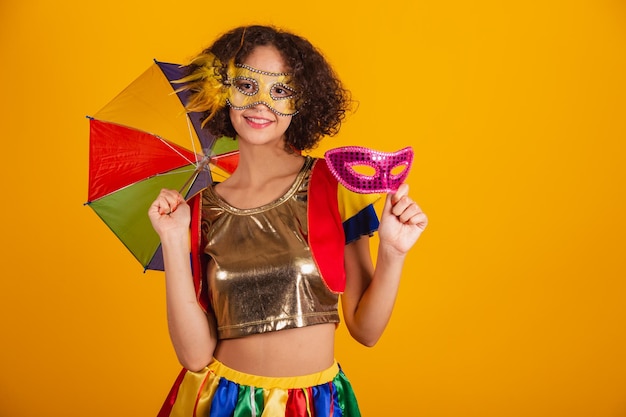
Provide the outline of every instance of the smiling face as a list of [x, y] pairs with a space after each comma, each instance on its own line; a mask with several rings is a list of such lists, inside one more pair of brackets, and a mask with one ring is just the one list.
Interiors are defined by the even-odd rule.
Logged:
[[270, 141], [284, 141], [284, 136], [293, 116], [296, 112], [294, 102], [296, 90], [290, 83], [284, 60], [278, 50], [272, 46], [258, 46], [252, 52], [236, 70], [236, 74], [232, 77], [229, 98], [231, 123], [241, 139], [252, 143], [261, 144]]

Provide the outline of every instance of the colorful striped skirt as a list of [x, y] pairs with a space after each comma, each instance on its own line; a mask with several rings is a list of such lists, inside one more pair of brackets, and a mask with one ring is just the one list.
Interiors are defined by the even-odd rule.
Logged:
[[200, 372], [182, 371], [158, 417], [274, 417], [282, 416], [289, 417], [359, 417], [360, 413], [356, 399], [350, 383], [337, 363], [325, 370], [315, 374], [293, 377], [265, 377], [246, 374], [229, 368], [216, 360]]

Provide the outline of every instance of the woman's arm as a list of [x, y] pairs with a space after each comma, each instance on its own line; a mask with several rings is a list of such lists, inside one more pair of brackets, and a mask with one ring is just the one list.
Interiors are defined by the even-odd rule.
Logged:
[[379, 243], [375, 269], [372, 263], [369, 246], [369, 239], [360, 239], [347, 245], [345, 249], [346, 286], [342, 299], [343, 313], [347, 328], [355, 339], [366, 346], [373, 346], [380, 338], [389, 321], [397, 295], [403, 266], [407, 253], [417, 240], [427, 224], [427, 218], [416, 203], [408, 197], [408, 186], [404, 183], [395, 194], [388, 194], [382, 214], [379, 229]]
[[192, 371], [199, 371], [211, 361], [217, 340], [213, 317], [205, 313], [197, 302], [190, 262], [189, 226], [190, 222], [190, 208], [178, 192], [170, 190], [163, 190], [150, 208], [149, 215], [155, 229], [160, 236], [164, 261], [166, 285], [166, 298], [168, 327], [171, 340], [179, 361], [186, 368]]

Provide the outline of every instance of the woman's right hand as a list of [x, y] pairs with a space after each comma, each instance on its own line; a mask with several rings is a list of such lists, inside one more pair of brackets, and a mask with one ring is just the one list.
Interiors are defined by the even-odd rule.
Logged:
[[162, 189], [155, 201], [151, 205], [148, 212], [152, 225], [158, 235], [162, 237], [166, 234], [173, 231], [180, 232], [187, 232], [190, 224], [190, 208], [183, 197], [178, 191], [166, 189]]

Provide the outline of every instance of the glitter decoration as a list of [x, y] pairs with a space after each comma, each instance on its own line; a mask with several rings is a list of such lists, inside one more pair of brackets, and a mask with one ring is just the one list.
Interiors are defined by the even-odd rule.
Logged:
[[[363, 194], [395, 192], [407, 177], [412, 163], [414, 153], [412, 147], [407, 147], [392, 153], [379, 151], [357, 146], [348, 146], [328, 150], [325, 154], [326, 161], [331, 172], [341, 184], [351, 191]], [[373, 175], [368, 175], [357, 172], [354, 168], [358, 166], [368, 166], [376, 171]], [[399, 172], [397, 170], [401, 167], [405, 167]]]

